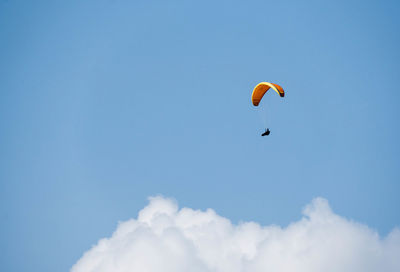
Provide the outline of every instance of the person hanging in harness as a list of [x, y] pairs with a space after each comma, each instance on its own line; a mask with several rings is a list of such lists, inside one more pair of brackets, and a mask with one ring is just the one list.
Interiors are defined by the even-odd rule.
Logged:
[[264, 133], [261, 134], [261, 136], [267, 136], [271, 133], [270, 132], [269, 128], [267, 128]]

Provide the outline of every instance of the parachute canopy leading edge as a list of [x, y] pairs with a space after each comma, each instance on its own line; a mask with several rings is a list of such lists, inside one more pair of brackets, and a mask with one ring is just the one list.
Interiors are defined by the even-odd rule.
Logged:
[[258, 106], [265, 93], [271, 88], [277, 92], [280, 96], [280, 97], [284, 97], [284, 91], [282, 87], [276, 84], [267, 82], [261, 82], [254, 88], [251, 99], [254, 106]]

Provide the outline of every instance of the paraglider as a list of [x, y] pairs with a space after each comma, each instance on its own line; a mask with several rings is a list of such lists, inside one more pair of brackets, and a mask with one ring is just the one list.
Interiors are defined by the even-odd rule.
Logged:
[[[268, 90], [272, 89], [277, 93], [278, 93], [280, 97], [284, 97], [285, 93], [282, 87], [277, 84], [266, 82], [260, 82], [254, 89], [251, 98], [252, 104], [255, 106], [259, 106], [260, 101], [261, 101]], [[261, 134], [261, 136], [267, 136], [271, 133], [270, 132], [269, 128], [267, 128], [264, 133]]]
[[254, 88], [251, 99], [254, 106], [258, 106], [261, 100], [267, 91], [271, 88], [275, 91], [281, 96], [279, 97], [284, 97], [285, 94], [283, 88], [280, 86], [276, 84], [267, 82], [261, 82]]
[[261, 136], [267, 136], [271, 133], [270, 132], [269, 128], [267, 128], [264, 133], [261, 134]]

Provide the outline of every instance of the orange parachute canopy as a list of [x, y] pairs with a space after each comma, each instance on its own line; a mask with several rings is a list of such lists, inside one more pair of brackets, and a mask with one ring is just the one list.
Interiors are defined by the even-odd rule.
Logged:
[[276, 84], [267, 82], [261, 82], [254, 88], [251, 99], [254, 106], [258, 106], [265, 93], [270, 89], [272, 89], [276, 91], [280, 96], [280, 97], [284, 97], [284, 91], [282, 87]]

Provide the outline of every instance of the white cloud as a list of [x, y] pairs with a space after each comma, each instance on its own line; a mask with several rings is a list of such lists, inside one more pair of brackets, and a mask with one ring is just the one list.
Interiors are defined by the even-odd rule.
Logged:
[[400, 229], [395, 229], [386, 237], [382, 239], [377, 233], [366, 226], [346, 219], [333, 213], [325, 199], [319, 198], [315, 199], [303, 211], [304, 217], [285, 228], [277, 226], [261, 226], [253, 221], [234, 225], [227, 219], [216, 214], [213, 210], [201, 211], [185, 208], [179, 209], [173, 200], [160, 197], [153, 197], [145, 208], [139, 212], [138, 218], [120, 223], [111, 237], [102, 239], [72, 267], [71, 272], [219, 272], [264, 272], [268, 271], [291, 272], [337, 272], [400, 271]]

